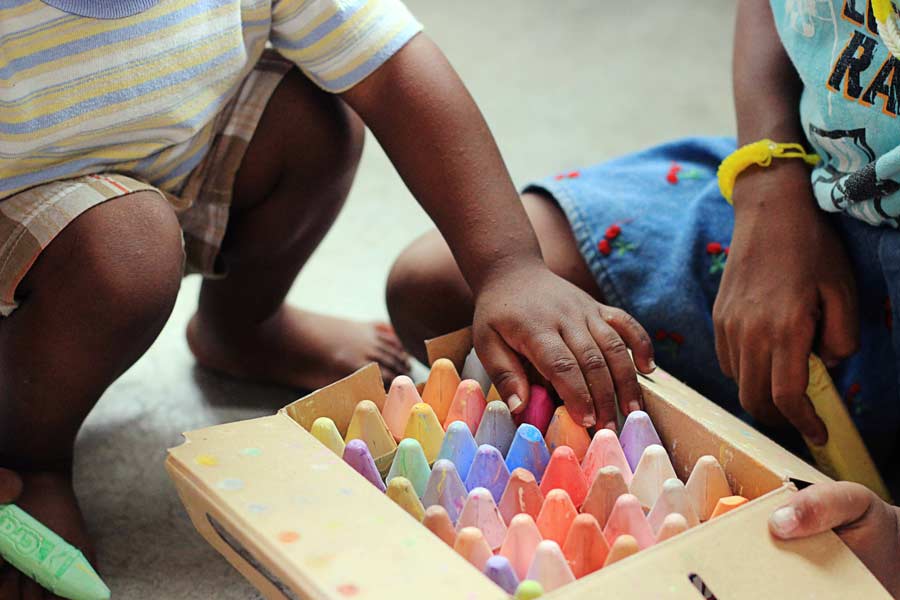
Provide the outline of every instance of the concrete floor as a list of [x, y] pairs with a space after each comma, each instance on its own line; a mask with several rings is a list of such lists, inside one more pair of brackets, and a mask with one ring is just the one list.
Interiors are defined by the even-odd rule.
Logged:
[[[730, 44], [734, 8], [732, 0], [685, 0], [681, 2], [615, 3], [608, 0], [459, 0], [451, 4], [422, 0], [407, 0], [410, 7], [456, 66], [486, 115], [517, 183], [598, 161], [668, 139], [689, 134], [726, 134], [733, 131], [730, 78]], [[99, 547], [99, 565], [117, 599], [250, 599], [258, 595], [192, 528], [163, 468], [166, 448], [180, 444], [182, 431], [268, 414], [294, 398], [290, 391], [238, 384], [196, 369], [183, 339], [183, 329], [195, 306], [199, 279], [186, 279], [172, 318], [151, 350], [107, 392], [89, 419], [78, 441], [77, 488]], [[362, 319], [387, 318], [382, 289], [392, 260], [407, 243], [431, 226], [426, 216], [414, 202], [379, 147], [371, 138], [348, 206], [291, 291], [291, 301], [308, 308]]]

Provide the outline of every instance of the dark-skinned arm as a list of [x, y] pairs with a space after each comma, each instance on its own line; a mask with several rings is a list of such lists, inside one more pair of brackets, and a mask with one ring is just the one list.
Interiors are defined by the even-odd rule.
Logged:
[[[853, 275], [841, 241], [812, 196], [809, 168], [799, 159], [775, 159], [770, 167], [751, 167], [738, 176], [734, 192], [735, 226], [729, 256], [713, 312], [717, 355], [723, 372], [739, 384], [741, 405], [753, 416], [768, 425], [788, 421], [815, 443], [825, 443], [828, 434], [805, 394], [808, 378], [808, 356], [815, 348], [827, 363], [833, 364], [855, 352], [858, 335], [858, 319]], [[733, 64], [735, 102], [739, 146], [766, 138], [779, 142], [805, 142], [798, 111], [803, 85], [778, 36], [768, 0], [741, 0], [738, 7]]]
[[652, 371], [652, 346], [646, 332], [625, 312], [601, 305], [578, 288], [553, 274], [543, 262], [539, 244], [487, 125], [470, 95], [439, 49], [424, 34], [419, 34], [368, 78], [341, 95], [369, 126], [414, 196], [433, 219], [449, 245], [475, 299], [473, 330], [476, 348], [494, 382], [515, 413], [525, 408], [529, 388], [520, 356], [527, 358], [556, 388], [575, 420], [591, 427], [596, 421], [605, 426], [615, 422], [615, 398], [626, 413], [642, 399], [628, 347], [633, 351], [639, 369]]

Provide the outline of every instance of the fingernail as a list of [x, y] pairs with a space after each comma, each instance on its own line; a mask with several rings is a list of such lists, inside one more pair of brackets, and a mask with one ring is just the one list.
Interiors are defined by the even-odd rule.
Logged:
[[614, 421], [609, 421], [605, 426], [604, 428], [609, 430], [615, 433], [617, 429], [616, 422]]
[[651, 371], [651, 373], [657, 369], [657, 366], [654, 359], [652, 357], [649, 361], [650, 373]]
[[641, 410], [641, 406], [640, 405], [637, 401], [631, 401], [628, 406], [629, 410], [629, 414], [632, 412], [636, 411]]
[[789, 506], [785, 506], [774, 511], [770, 517], [770, 524], [775, 533], [781, 537], [787, 537], [800, 526], [795, 509]]
[[582, 426], [586, 428], [593, 427], [596, 423], [596, 419], [594, 415], [588, 414], [583, 417], [582, 422]]
[[507, 403], [511, 413], [516, 413], [523, 408], [523, 403], [517, 394], [511, 394], [507, 400]]

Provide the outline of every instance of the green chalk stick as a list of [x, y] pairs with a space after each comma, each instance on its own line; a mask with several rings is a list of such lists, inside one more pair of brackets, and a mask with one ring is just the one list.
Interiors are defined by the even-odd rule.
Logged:
[[0, 504], [0, 554], [7, 562], [54, 594], [72, 600], [109, 600], [110, 591], [80, 551], [14, 504]]

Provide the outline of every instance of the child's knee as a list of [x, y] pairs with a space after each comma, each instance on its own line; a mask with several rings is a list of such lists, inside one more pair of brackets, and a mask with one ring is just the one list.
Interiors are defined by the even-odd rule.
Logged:
[[30, 300], [43, 303], [74, 302], [82, 303], [76, 309], [88, 318], [92, 315], [109, 325], [127, 331], [161, 324], [169, 315], [179, 288], [183, 270], [184, 258], [181, 228], [170, 206], [160, 195], [150, 192], [140, 192], [109, 201], [89, 210], [74, 220], [42, 253], [28, 278]]

